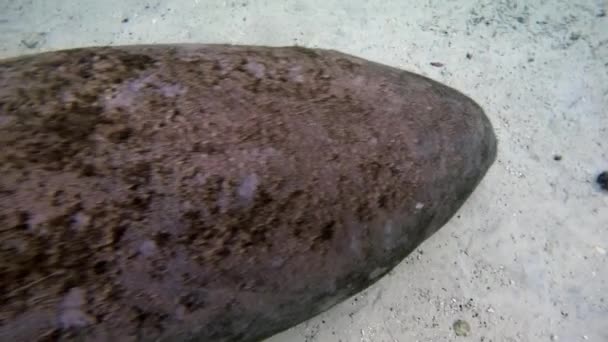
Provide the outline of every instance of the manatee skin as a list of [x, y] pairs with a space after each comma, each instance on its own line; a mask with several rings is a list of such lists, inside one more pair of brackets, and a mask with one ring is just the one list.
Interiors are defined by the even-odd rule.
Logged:
[[259, 341], [321, 312], [372, 284], [451, 218], [475, 188], [495, 159], [496, 141], [491, 124], [479, 106], [460, 92], [421, 76], [334, 51], [299, 48], [210, 45], [157, 45], [149, 46], [95, 47], [45, 53], [0, 61], [0, 269], [0, 341], [38, 341], [67, 340], [90, 341]]

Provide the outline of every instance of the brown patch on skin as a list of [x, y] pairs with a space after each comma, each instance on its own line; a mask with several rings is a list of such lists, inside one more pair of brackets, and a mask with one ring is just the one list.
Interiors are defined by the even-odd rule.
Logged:
[[[83, 202], [82, 198], [87, 196], [86, 189], [97, 183], [96, 178], [89, 181], [80, 180], [108, 173], [107, 165], [97, 165], [91, 155], [95, 154], [95, 142], [92, 136], [100, 125], [116, 125], [110, 141], [121, 142], [127, 139], [131, 129], [105, 117], [101, 99], [109, 91], [108, 84], [119, 84], [125, 80], [136, 76], [155, 62], [147, 56], [124, 53], [108, 53], [104, 48], [94, 52], [80, 50], [51, 54], [42, 59], [28, 58], [16, 61], [7, 71], [7, 65], [3, 65], [3, 76], [19, 80], [19, 86], [4, 88], [0, 102], [2, 118], [10, 123], [3, 126], [0, 143], [11, 147], [0, 153], [1, 174], [8, 179], [21, 179], [21, 189], [37, 179], [43, 180], [30, 191], [31, 201], [20, 203], [2, 202], [1, 210], [18, 216], [18, 220], [12, 224], [1, 218], [1, 225], [7, 229], [2, 233], [2, 247], [0, 251], [0, 288], [3, 294], [0, 299], [5, 308], [23, 313], [32, 294], [43, 292], [58, 295], [72, 288], [84, 285], [98, 293], [103, 290], [101, 283], [112, 281], [117, 274], [110, 261], [114, 256], [103, 252], [111, 252], [126, 231], [127, 222], [121, 223], [119, 210], [117, 215], [109, 214], [111, 206], [95, 206], [89, 201]], [[51, 173], [57, 171], [67, 172], [70, 176], [55, 184]], [[141, 166], [137, 165], [130, 172], [131, 178], [147, 177]], [[41, 338], [52, 338], [61, 332], [53, 330]], [[108, 158], [104, 150], [97, 158]], [[37, 178], [30, 178], [33, 171]]]
[[[18, 62], [11, 70], [10, 77], [22, 80], [22, 84], [5, 92], [1, 103], [3, 112], [12, 117], [12, 123], [4, 128], [9, 135], [2, 137], [2, 143], [9, 144], [26, 153], [29, 162], [43, 164], [52, 170], [60, 170], [75, 159], [80, 159], [78, 155], [87, 153], [91, 143], [89, 138], [99, 124], [114, 124], [104, 119], [101, 98], [108, 90], [108, 83], [120, 84], [124, 79], [134, 76], [154, 63], [150, 57], [144, 55], [120, 54], [112, 54], [103, 49], [92, 52], [83, 49], [59, 53], [46, 59], [38, 59], [26, 58]], [[128, 126], [114, 131], [114, 139], [122, 140], [129, 135]], [[6, 166], [14, 165], [16, 161], [3, 158], [1, 162]], [[21, 137], [25, 135], [31, 136], [26, 141]]]
[[[0, 221], [0, 302], [4, 307], [0, 320], [32, 329], [20, 333], [0, 325], [0, 336], [29, 340], [46, 336], [69, 339], [77, 335], [107, 339], [126, 337], [175, 340], [180, 338], [256, 340], [302, 320], [369, 284], [369, 273], [381, 266], [388, 269], [449, 218], [484, 173], [495, 153], [490, 127], [479, 108], [454, 90], [414, 75], [335, 52], [297, 48], [264, 48], [219, 46], [141, 47], [77, 49], [0, 62], [0, 127]], [[60, 297], [76, 287], [87, 291], [86, 313], [96, 322], [76, 333], [34, 322], [53, 322]], [[397, 235], [386, 237], [386, 223], [390, 219]], [[425, 202], [425, 209], [414, 215], [412, 211], [418, 201]], [[183, 307], [183, 317], [176, 319], [176, 311]]]

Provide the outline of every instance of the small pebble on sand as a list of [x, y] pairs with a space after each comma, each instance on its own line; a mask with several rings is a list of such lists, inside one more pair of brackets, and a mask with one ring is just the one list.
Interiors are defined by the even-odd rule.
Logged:
[[596, 181], [600, 186], [603, 190], [607, 190], [608, 192], [608, 171], [603, 171], [605, 172], [600, 173], [597, 178]]
[[456, 335], [457, 336], [467, 336], [470, 334], [471, 330], [469, 323], [463, 320], [458, 320], [453, 323], [453, 328]]

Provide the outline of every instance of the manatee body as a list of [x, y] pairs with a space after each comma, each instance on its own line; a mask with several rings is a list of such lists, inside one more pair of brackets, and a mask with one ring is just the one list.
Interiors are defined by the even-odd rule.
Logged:
[[73, 49], [0, 61], [0, 296], [1, 300], [0, 341], [76, 340], [93, 341], [256, 341], [290, 327], [321, 312], [372, 284], [450, 219], [474, 189], [495, 159], [496, 140], [490, 123], [477, 103], [455, 90], [424, 77], [334, 51], [289, 47], [283, 48], [213, 45], [154, 45]]

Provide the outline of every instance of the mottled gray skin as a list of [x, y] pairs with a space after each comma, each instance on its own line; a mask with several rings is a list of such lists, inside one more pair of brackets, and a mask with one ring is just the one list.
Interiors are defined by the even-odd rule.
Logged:
[[477, 185], [495, 159], [496, 142], [493, 130], [481, 108], [465, 95], [427, 78], [334, 51], [305, 49], [212, 45], [156, 45], [75, 49], [0, 61], [0, 290], [0, 341], [72, 340], [161, 341], [255, 341], [284, 330], [323, 311], [372, 284], [451, 218]]

